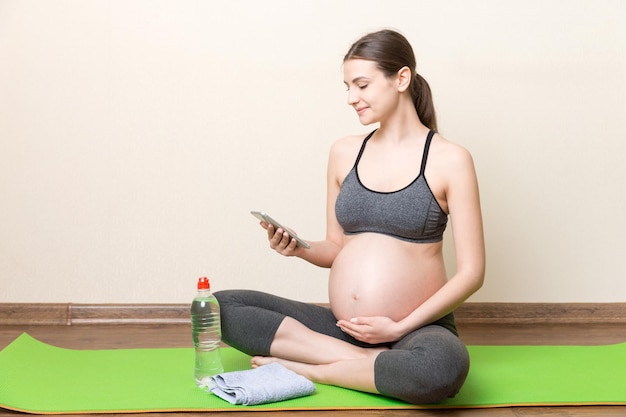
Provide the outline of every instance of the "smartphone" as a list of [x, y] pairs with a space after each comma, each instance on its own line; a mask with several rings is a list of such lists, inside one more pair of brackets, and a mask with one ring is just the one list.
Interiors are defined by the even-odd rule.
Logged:
[[293, 234], [290, 230], [283, 226], [266, 213], [259, 211], [251, 211], [251, 214], [261, 221], [262, 221], [268, 224], [272, 224], [276, 229], [280, 228], [289, 234], [289, 236], [297, 241], [297, 245], [306, 248], [306, 249], [311, 248], [309, 244], [297, 236]]

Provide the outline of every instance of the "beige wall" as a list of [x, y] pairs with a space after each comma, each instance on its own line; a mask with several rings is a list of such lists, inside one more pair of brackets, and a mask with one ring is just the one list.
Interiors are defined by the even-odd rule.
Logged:
[[[626, 165], [623, 160], [626, 149], [626, 2], [622, 1], [331, 1], [84, 1], [0, 1], [0, 302], [153, 303], [186, 303], [193, 295], [196, 277], [210, 275], [215, 289], [243, 287], [265, 290], [306, 301], [326, 301], [326, 270], [271, 253], [249, 209], [265, 209], [309, 239], [324, 238], [325, 163], [330, 144], [341, 135], [366, 132], [347, 105], [340, 60], [351, 42], [367, 31], [387, 26], [403, 31], [415, 46], [419, 71], [432, 83], [442, 134], [472, 150], [480, 178], [488, 254], [487, 281], [472, 301], [563, 302], [626, 302]], [[449, 231], [447, 259], [453, 269]]]

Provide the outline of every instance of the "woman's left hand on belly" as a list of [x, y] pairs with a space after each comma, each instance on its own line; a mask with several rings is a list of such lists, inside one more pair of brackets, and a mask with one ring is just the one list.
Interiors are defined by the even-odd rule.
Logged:
[[347, 320], [338, 320], [337, 325], [344, 332], [358, 340], [364, 342], [371, 344], [390, 343], [398, 340], [403, 336], [399, 323], [387, 317], [378, 316], [374, 317], [358, 317]]

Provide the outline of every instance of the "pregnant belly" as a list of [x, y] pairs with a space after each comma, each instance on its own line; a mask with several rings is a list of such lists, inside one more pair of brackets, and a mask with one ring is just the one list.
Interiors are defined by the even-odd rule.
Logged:
[[441, 251], [441, 244], [415, 244], [379, 234], [365, 233], [349, 238], [332, 265], [329, 282], [329, 297], [332, 310], [338, 319], [348, 319], [358, 316], [385, 316], [397, 321], [405, 317], [425, 301], [447, 281]]

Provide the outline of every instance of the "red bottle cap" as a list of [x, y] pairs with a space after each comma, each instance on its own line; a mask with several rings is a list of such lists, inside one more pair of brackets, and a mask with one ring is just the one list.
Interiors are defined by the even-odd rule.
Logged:
[[210, 285], [209, 280], [207, 277], [202, 277], [198, 279], [197, 289], [200, 290], [208, 290], [210, 289]]

